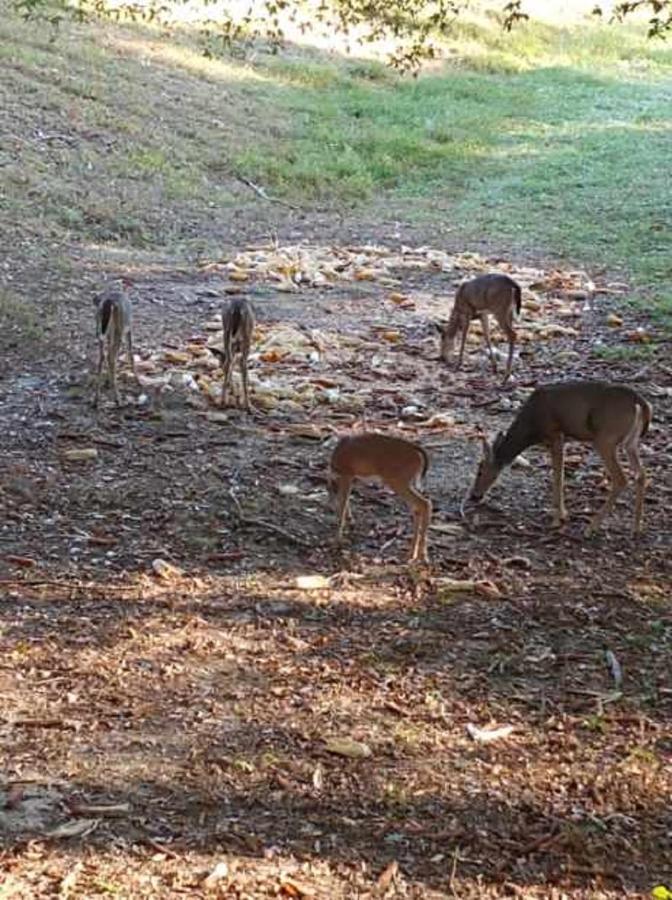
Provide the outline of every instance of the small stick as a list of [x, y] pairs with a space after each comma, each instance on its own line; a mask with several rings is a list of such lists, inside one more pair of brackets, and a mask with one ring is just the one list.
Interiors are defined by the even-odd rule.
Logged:
[[250, 188], [259, 196], [268, 202], [280, 204], [294, 210], [298, 210], [300, 208], [282, 199], [269, 196], [264, 189], [242, 175], [235, 173], [235, 177], [244, 184]]
[[611, 650], [606, 650], [605, 655], [606, 661], [610, 669], [615, 685], [618, 690], [621, 687], [623, 676], [622, 668], [619, 661], [615, 655]]
[[75, 726], [71, 723], [58, 719], [17, 719], [13, 721], [6, 718], [3, 720], [10, 725], [17, 728], [57, 728], [70, 730], [74, 730]]
[[456, 876], [458, 862], [460, 859], [459, 847], [455, 847], [453, 854], [453, 858], [449, 880], [449, 886], [451, 893], [454, 897], [458, 897], [456, 890], [456, 884], [455, 880]]
[[56, 580], [27, 579], [21, 580], [0, 579], [0, 586], [11, 587], [31, 587], [44, 586], [59, 587], [70, 591], [79, 590], [100, 590], [104, 592], [132, 591], [135, 587], [127, 585], [105, 585], [94, 582], [83, 582], [75, 584]]
[[249, 517], [243, 514], [242, 509], [233, 489], [228, 492], [234, 503], [239, 520], [243, 524], [255, 526], [279, 535], [301, 547], [312, 549], [312, 545], [301, 538], [288, 532], [280, 527], [261, 519]]
[[179, 854], [172, 850], [167, 846], [153, 840], [148, 836], [146, 835], [141, 838], [141, 842], [143, 842], [155, 850], [171, 858], [175, 859], [179, 859]]
[[488, 406], [493, 405], [499, 401], [500, 397], [496, 397], [490, 399], [482, 400], [471, 403], [471, 408], [480, 408]]

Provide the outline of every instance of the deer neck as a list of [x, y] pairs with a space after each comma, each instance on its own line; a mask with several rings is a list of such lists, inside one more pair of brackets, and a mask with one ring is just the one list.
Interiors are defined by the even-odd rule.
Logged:
[[538, 442], [537, 436], [530, 424], [525, 418], [518, 417], [512, 424], [501, 441], [496, 448], [494, 453], [497, 464], [502, 468], [511, 464], [517, 456], [529, 447]]

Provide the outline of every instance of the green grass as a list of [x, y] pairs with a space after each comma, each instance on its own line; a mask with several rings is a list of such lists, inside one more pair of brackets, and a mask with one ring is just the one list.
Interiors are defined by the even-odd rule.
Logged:
[[258, 54], [254, 64], [232, 58], [205, 60], [189, 36], [167, 36], [138, 27], [65, 26], [55, 42], [46, 28], [24, 25], [6, 12], [0, 19], [0, 64], [3, 68], [4, 132], [19, 137], [0, 148], [4, 190], [0, 196], [0, 237], [29, 233], [57, 245], [80, 241], [160, 250], [188, 256], [195, 248], [217, 243], [218, 228], [241, 204], [258, 202], [232, 177], [237, 173], [303, 206], [352, 207], [370, 223], [392, 217], [425, 226], [428, 234], [450, 229], [452, 243], [488, 245], [501, 252], [545, 257], [622, 272], [644, 287], [666, 326], [672, 309], [672, 197], [668, 159], [672, 142], [672, 45], [649, 41], [633, 27], [597, 25], [564, 28], [536, 22], [506, 34], [487, 17], [458, 23], [444, 68], [415, 79], [401, 78], [379, 63], [295, 49], [279, 56]]
[[[672, 193], [665, 160], [672, 142], [672, 50], [645, 43], [626, 30], [616, 47], [613, 29], [595, 28], [592, 44], [585, 32], [554, 32], [538, 27], [526, 49], [510, 49], [503, 63], [496, 54], [468, 57], [442, 75], [387, 83], [366, 83], [341, 71], [307, 83], [294, 80], [286, 64], [280, 69], [286, 86], [276, 100], [293, 126], [287, 140], [271, 155], [261, 145], [240, 155], [236, 161], [251, 176], [294, 198], [338, 198], [347, 202], [381, 195], [419, 222], [440, 218], [466, 241], [483, 240], [524, 253], [538, 253], [627, 272], [642, 284], [672, 283], [672, 256], [669, 249], [672, 225]], [[550, 54], [555, 40], [559, 55]]]
[[19, 293], [0, 287], [0, 330], [5, 341], [22, 344], [42, 341], [50, 327], [52, 316], [52, 309], [38, 308], [31, 298], [22, 297]]
[[650, 344], [639, 344], [635, 345], [621, 344], [616, 345], [603, 345], [593, 347], [592, 352], [596, 356], [607, 361], [619, 362], [638, 361], [653, 359], [659, 351], [658, 345]]

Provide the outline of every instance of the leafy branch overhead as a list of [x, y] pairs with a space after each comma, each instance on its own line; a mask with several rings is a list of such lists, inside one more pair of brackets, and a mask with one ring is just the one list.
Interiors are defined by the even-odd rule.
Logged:
[[[243, 47], [253, 40], [264, 40], [276, 49], [287, 39], [290, 28], [305, 34], [320, 25], [327, 33], [336, 33], [362, 43], [391, 39], [393, 47], [389, 55], [390, 66], [403, 71], [416, 71], [423, 60], [438, 57], [440, 39], [450, 35], [458, 19], [469, 11], [470, 0], [315, 0], [311, 3], [304, 0], [252, 0], [246, 11], [236, 14], [220, 9], [218, 0], [201, 0], [204, 16], [200, 27], [207, 55]], [[147, 0], [139, 3], [122, 1], [110, 7], [105, 0], [12, 0], [14, 8], [26, 18], [42, 17], [55, 25], [66, 17], [84, 21], [94, 18], [160, 23], [164, 27], [173, 27], [186, 0]], [[646, 20], [649, 37], [665, 37], [672, 29], [672, 0], [622, 0], [610, 8], [600, 3], [585, 11], [613, 22], [621, 22], [635, 14]], [[522, 21], [530, 19], [523, 0], [500, 0], [499, 19], [502, 29], [509, 31]], [[207, 10], [218, 4], [216, 16], [207, 17]]]

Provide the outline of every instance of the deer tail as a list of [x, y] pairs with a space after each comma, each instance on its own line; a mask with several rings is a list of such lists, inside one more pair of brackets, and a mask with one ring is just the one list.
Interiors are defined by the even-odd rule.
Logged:
[[100, 314], [101, 334], [104, 336], [107, 332], [108, 327], [111, 319], [113, 307], [113, 303], [111, 298], [108, 297], [103, 299], [100, 305]]
[[641, 428], [640, 437], [644, 437], [648, 433], [652, 418], [652, 409], [651, 404], [642, 397], [637, 397], [637, 403], [641, 412], [642, 427]]
[[231, 311], [230, 326], [230, 330], [232, 334], [237, 334], [241, 326], [242, 314], [241, 308], [239, 304], [235, 304]]
[[516, 283], [512, 288], [512, 298], [515, 304], [516, 313], [520, 316], [522, 305], [522, 292], [520, 286]]
[[429, 458], [427, 453], [425, 449], [419, 445], [417, 445], [421, 456], [423, 464], [421, 474], [420, 476], [423, 480], [428, 470], [429, 464]]

